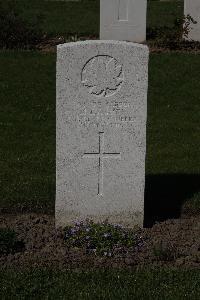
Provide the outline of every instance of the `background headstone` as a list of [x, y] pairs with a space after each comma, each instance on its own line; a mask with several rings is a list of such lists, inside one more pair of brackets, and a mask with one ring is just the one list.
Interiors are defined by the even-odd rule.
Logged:
[[146, 41], [146, 20], [147, 4], [147, 0], [100, 0], [100, 40], [119, 40], [136, 42], [140, 43]]
[[143, 225], [145, 169], [146, 135], [148, 56], [148, 48], [143, 45], [116, 41], [87, 41], [85, 42], [70, 43], [58, 46], [57, 53], [57, 161], [56, 224], [63, 226], [75, 220], [89, 218], [95, 221], [103, 221], [107, 219], [113, 223], [120, 223], [127, 226]]
[[196, 24], [191, 24], [190, 29], [191, 29], [189, 33], [188, 38], [189, 40], [200, 41], [200, 0], [185, 0], [184, 5], [184, 15], [187, 16], [188, 14], [198, 23]]

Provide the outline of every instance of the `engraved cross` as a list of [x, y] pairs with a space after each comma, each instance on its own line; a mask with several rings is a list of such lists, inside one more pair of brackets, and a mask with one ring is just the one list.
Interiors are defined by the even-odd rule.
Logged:
[[103, 195], [103, 173], [104, 175], [103, 165], [104, 159], [112, 159], [110, 158], [118, 159], [116, 158], [121, 159], [121, 154], [119, 153], [110, 153], [104, 152], [104, 132], [99, 132], [99, 147], [98, 152], [90, 153], [92, 152], [86, 153], [88, 152], [84, 153], [84, 157], [87, 158], [98, 158], [98, 195]]
[[117, 0], [119, 1], [118, 8], [118, 20], [121, 21], [128, 21], [128, 12], [129, 0]]

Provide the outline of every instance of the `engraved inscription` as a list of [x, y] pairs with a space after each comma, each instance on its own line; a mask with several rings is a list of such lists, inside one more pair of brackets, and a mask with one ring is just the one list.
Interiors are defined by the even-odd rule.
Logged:
[[116, 102], [108, 104], [108, 102], [105, 107], [103, 106], [102, 108], [101, 102], [95, 101], [97, 102], [92, 102], [89, 107], [83, 109], [82, 111], [77, 118], [79, 125], [86, 127], [90, 126], [109, 125], [117, 127], [127, 124], [134, 124], [135, 120], [134, 111], [132, 106], [130, 103]]
[[99, 139], [98, 152], [90, 153], [84, 153], [84, 158], [93, 158], [91, 159], [97, 158], [98, 160], [98, 182], [97, 195], [103, 195], [103, 177], [104, 173], [103, 166], [104, 159], [108, 159], [112, 158], [117, 159], [121, 159], [121, 154], [119, 153], [114, 153], [116, 152], [110, 153], [104, 152], [104, 132], [99, 132]]
[[84, 67], [82, 71], [82, 84], [88, 88], [90, 94], [101, 97], [108, 97], [113, 95], [119, 91], [124, 80], [124, 75], [122, 67], [115, 58], [105, 55], [98, 55], [89, 60]]

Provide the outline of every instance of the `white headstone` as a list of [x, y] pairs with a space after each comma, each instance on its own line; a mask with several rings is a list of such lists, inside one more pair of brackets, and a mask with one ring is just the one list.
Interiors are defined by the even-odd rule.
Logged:
[[190, 31], [188, 37], [189, 40], [200, 41], [200, 0], [185, 0], [184, 7], [184, 14], [185, 16], [190, 15], [197, 23], [198, 24], [193, 24], [191, 23], [190, 27]]
[[127, 226], [132, 226], [136, 224], [142, 226], [143, 222], [144, 200], [146, 132], [148, 69], [148, 48], [144, 45], [115, 41], [86, 41], [59, 45], [57, 51], [57, 162], [56, 205], [56, 224], [63, 226], [76, 220], [92, 219], [96, 222], [107, 220], [112, 223], [120, 223]]
[[136, 42], [140, 43], [146, 41], [146, 18], [147, 4], [147, 0], [100, 0], [100, 40], [119, 40]]

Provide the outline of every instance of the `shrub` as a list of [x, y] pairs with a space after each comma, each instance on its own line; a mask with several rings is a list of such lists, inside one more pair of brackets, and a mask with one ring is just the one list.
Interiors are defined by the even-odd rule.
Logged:
[[154, 44], [157, 46], [167, 48], [173, 50], [175, 50], [185, 48], [193, 48], [198, 46], [199, 48], [199, 44], [198, 42], [185, 40], [183, 39], [187, 39], [189, 34], [191, 25], [198, 23], [189, 15], [187, 15], [182, 18], [178, 18], [174, 20], [174, 24], [173, 27], [169, 27], [165, 26], [161, 27], [147, 28], [147, 38], [152, 41], [154, 40]]
[[14, 2], [6, 1], [0, 1], [0, 48], [11, 49], [18, 48], [29, 49], [33, 49], [42, 39], [43, 34], [41, 28], [40, 30], [39, 22], [41, 22], [41, 16], [38, 16], [33, 20], [26, 21], [19, 13]]

